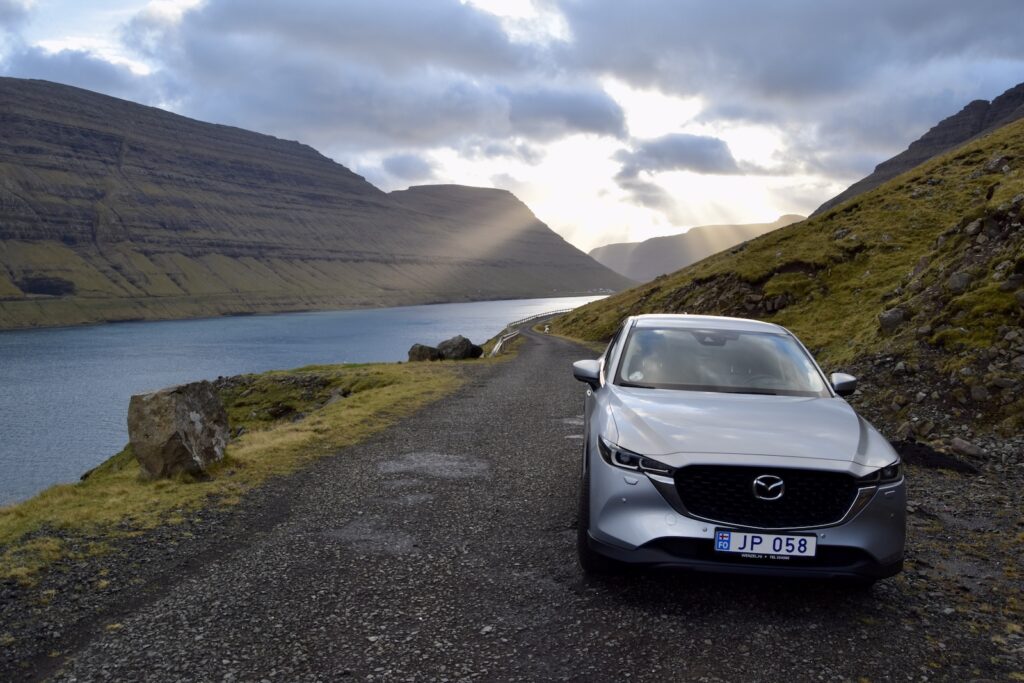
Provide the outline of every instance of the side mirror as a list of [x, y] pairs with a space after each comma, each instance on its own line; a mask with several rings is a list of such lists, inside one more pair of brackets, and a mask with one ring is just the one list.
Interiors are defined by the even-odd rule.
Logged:
[[581, 360], [573, 363], [573, 373], [575, 378], [580, 381], [586, 383], [593, 389], [598, 389], [600, 385], [599, 377], [600, 375], [600, 364], [598, 360]]
[[857, 378], [845, 373], [833, 373], [830, 378], [832, 386], [836, 393], [840, 396], [848, 396], [853, 394], [857, 387]]

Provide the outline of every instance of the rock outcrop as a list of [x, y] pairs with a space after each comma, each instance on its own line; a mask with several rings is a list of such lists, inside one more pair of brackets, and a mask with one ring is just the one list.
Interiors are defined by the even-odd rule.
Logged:
[[153, 478], [169, 477], [179, 473], [203, 475], [211, 465], [222, 460], [229, 436], [227, 413], [212, 384], [206, 380], [167, 388], [151, 393], [132, 396], [129, 406], [128, 419], [129, 442], [134, 455], [147, 475]]
[[620, 289], [631, 283], [564, 241], [508, 191], [457, 186], [428, 186], [387, 194], [306, 145], [235, 128], [199, 122], [161, 110], [54, 83], [0, 77], [0, 329], [115, 320], [173, 318], [281, 311], [579, 294]]
[[436, 347], [415, 343], [410, 349], [408, 353], [409, 362], [447, 360], [463, 360], [479, 358], [483, 355], [483, 348], [473, 343], [468, 339], [461, 334], [440, 343]]
[[409, 349], [408, 356], [408, 362], [434, 361], [441, 360], [442, 356], [439, 350], [435, 347], [416, 343]]
[[671, 273], [713, 254], [730, 248], [766, 233], [802, 220], [803, 216], [788, 214], [771, 223], [699, 226], [679, 235], [652, 238], [641, 242], [617, 243], [598, 247], [590, 251], [589, 255], [603, 265], [637, 282], [647, 282], [662, 274]]
[[440, 343], [437, 348], [443, 359], [448, 360], [461, 360], [478, 358], [482, 356], [484, 350], [479, 346], [474, 344], [466, 337], [458, 335]]
[[857, 182], [838, 195], [822, 204], [811, 216], [817, 215], [835, 206], [872, 189], [928, 160], [945, 153], [971, 140], [1024, 117], [1024, 83], [1020, 83], [991, 101], [977, 100], [970, 103], [959, 112], [943, 120], [910, 145], [905, 151], [877, 165], [873, 173]]

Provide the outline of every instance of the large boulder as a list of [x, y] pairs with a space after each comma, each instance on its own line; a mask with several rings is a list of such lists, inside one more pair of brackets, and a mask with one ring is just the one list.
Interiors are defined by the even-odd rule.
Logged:
[[203, 381], [166, 388], [152, 393], [131, 396], [128, 414], [129, 440], [133, 453], [145, 472], [152, 478], [169, 477], [179, 473], [202, 474], [212, 465], [222, 459], [229, 436], [227, 412], [210, 382]]
[[456, 336], [440, 343], [437, 348], [443, 359], [450, 360], [458, 360], [478, 358], [483, 355], [483, 349], [461, 335]]
[[434, 361], [441, 360], [442, 356], [440, 352], [437, 348], [417, 343], [408, 350], [408, 362], [425, 361]]

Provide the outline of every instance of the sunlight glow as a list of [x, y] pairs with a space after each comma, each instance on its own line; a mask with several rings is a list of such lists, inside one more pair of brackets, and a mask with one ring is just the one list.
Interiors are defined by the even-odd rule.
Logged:
[[683, 127], [704, 107], [700, 98], [683, 98], [667, 95], [655, 90], [643, 90], [633, 88], [615, 79], [607, 78], [601, 83], [604, 89], [624, 110], [630, 135], [639, 138], [652, 138], [682, 131]]

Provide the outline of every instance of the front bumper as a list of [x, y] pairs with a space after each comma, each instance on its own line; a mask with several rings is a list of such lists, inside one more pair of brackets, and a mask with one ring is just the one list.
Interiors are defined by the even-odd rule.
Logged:
[[677, 511], [646, 475], [613, 467], [595, 457], [591, 462], [590, 525], [589, 544], [594, 551], [621, 562], [654, 566], [667, 566], [704, 571], [786, 576], [867, 578], [874, 579], [892, 576], [902, 569], [906, 528], [906, 490], [904, 481], [879, 487], [860, 510], [840, 524], [812, 529], [772, 530], [767, 533], [815, 534], [818, 550], [815, 558], [750, 559], [734, 554], [717, 552], [713, 549], [715, 529], [745, 529], [739, 526], [694, 519]]

